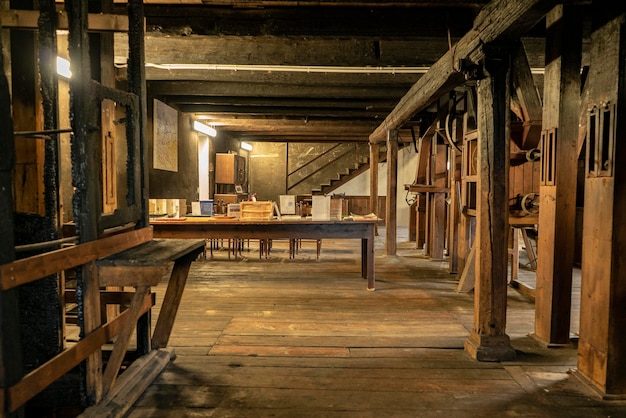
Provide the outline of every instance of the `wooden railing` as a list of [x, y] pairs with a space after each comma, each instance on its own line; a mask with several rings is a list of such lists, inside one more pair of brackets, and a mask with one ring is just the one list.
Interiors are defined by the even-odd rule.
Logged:
[[[354, 144], [338, 143], [313, 158], [287, 174], [287, 183], [288, 191], [295, 189], [299, 185], [310, 179], [317, 174], [339, 161], [343, 158], [351, 154], [355, 156], [353, 163], [358, 163], [359, 161], [358, 144]], [[296, 177], [301, 176], [291, 184], [290, 179]], [[346, 148], [337, 154], [335, 154], [341, 147]]]
[[[151, 227], [141, 228], [89, 242], [17, 260], [0, 266], [0, 291], [6, 291], [28, 283], [34, 282], [53, 274], [72, 269], [150, 241], [153, 236]], [[118, 334], [122, 325], [128, 319], [126, 311], [111, 321], [99, 327], [76, 343], [76, 345], [61, 352], [51, 359], [26, 375], [17, 383], [7, 388], [0, 388], [0, 405], [4, 405], [5, 411], [0, 411], [0, 417], [6, 412], [14, 412], [47, 387], [79, 364]], [[140, 311], [145, 314], [153, 305], [154, 299], [151, 293], [145, 295]]]

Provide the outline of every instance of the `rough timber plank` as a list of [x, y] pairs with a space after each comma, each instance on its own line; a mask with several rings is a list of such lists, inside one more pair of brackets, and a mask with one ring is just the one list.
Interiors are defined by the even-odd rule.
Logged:
[[[493, 363], [476, 362], [461, 349], [472, 325], [473, 295], [454, 292], [458, 280], [446, 272], [446, 263], [433, 263], [409, 242], [398, 242], [398, 257], [381, 257], [385, 241], [382, 231], [376, 242], [378, 291], [366, 293], [353, 279], [354, 265], [359, 260], [360, 244], [329, 240], [324, 242], [324, 254], [320, 262], [299, 258], [289, 261], [286, 244], [277, 242], [270, 260], [260, 260], [253, 250], [239, 261], [227, 260], [225, 252], [216, 254], [213, 260], [193, 263], [170, 343], [178, 355], [127, 413], [130, 418], [184, 416], [221, 417], [409, 417], [579, 416], [618, 416], [626, 411], [625, 404], [618, 406], [593, 398], [583, 385], [566, 372], [577, 364], [574, 347], [548, 351], [527, 336], [533, 328], [533, 304], [509, 289], [507, 330], [519, 355], [515, 362]], [[154, 291], [161, 296], [166, 285], [165, 278]], [[348, 352], [348, 356], [333, 357], [334, 350]], [[320, 356], [304, 356], [315, 348]], [[263, 327], [274, 326], [275, 331], [264, 333]]]
[[104, 417], [110, 418], [123, 417], [133, 404], [158, 375], [167, 365], [174, 355], [174, 349], [162, 349], [158, 350], [154, 350], [145, 356], [137, 360], [121, 375], [113, 391], [98, 404], [85, 410], [81, 417], [97, 418]]

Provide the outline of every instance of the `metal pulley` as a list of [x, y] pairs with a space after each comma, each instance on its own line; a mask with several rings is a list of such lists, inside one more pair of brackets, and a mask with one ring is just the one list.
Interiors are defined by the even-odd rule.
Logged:
[[526, 151], [526, 157], [527, 161], [531, 162], [535, 162], [540, 160], [542, 154], [540, 149], [536, 148], [532, 148], [532, 149]]
[[539, 193], [530, 193], [525, 195], [521, 199], [520, 203], [521, 209], [521, 215], [526, 216], [533, 214], [537, 214], [539, 210]]

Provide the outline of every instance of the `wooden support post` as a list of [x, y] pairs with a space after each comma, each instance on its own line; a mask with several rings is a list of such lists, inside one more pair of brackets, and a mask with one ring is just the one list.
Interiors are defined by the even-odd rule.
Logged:
[[[4, 58], [0, 50], [0, 127], [0, 148], [4, 150], [0, 155], [0, 234], [3, 238], [0, 242], [0, 265], [12, 262], [15, 258], [14, 244], [13, 203], [13, 172], [15, 160], [15, 150], [11, 112], [11, 102], [8, 82], [4, 70]], [[0, 355], [0, 393], [19, 381], [23, 375], [18, 301], [17, 288], [7, 291], [0, 291]], [[0, 396], [0, 416], [5, 417], [22, 416], [23, 410], [11, 415], [6, 410], [7, 400], [5, 396]], [[3, 46], [2, 33], [0, 29], [0, 46]]]
[[425, 245], [426, 241], [426, 218], [427, 220], [426, 211], [427, 200], [425, 193], [419, 193], [416, 197], [416, 249], [423, 249]]
[[[425, 255], [430, 255], [430, 241], [428, 237], [429, 225], [429, 193], [419, 192], [416, 198], [417, 207], [416, 220], [416, 249], [425, 249]], [[430, 156], [434, 133], [434, 130], [429, 127], [422, 137], [419, 141], [419, 147], [416, 177], [416, 184], [427, 185], [430, 178], [429, 172], [430, 166]]]
[[480, 135], [478, 141], [477, 233], [475, 244], [475, 297], [474, 327], [465, 344], [465, 348], [471, 356], [480, 361], [500, 361], [514, 359], [515, 352], [505, 331], [506, 324], [507, 287], [508, 265], [507, 261], [508, 213], [509, 124], [509, 91], [510, 59], [506, 48], [497, 48], [486, 46], [484, 64], [485, 78], [480, 81], [478, 87], [478, 122]]
[[[369, 202], [370, 206], [370, 213], [373, 213], [379, 216], [378, 198], [378, 181], [379, 179], [378, 168], [380, 157], [380, 147], [378, 143], [370, 143], [370, 157], [369, 161], [370, 169], [370, 198]], [[378, 230], [379, 229], [375, 228], [376, 235], [378, 235]]]
[[477, 143], [478, 131], [474, 125], [474, 119], [466, 112], [463, 118], [463, 149], [461, 165], [460, 190], [459, 190], [462, 209], [460, 215], [458, 253], [458, 270], [463, 271], [465, 270], [469, 252], [473, 245], [475, 237], [475, 231], [476, 227], [475, 214], [476, 189], [478, 169], [476, 157], [477, 157]]
[[626, 324], [626, 252], [626, 189], [626, 144], [622, 140], [626, 132], [623, 106], [626, 102], [626, 88], [623, 75], [626, 70], [626, 15], [618, 4], [606, 3], [596, 9], [594, 3], [590, 55], [594, 68], [589, 72], [590, 94], [589, 118], [586, 149], [586, 168], [584, 212], [580, 328], [580, 335], [578, 347], [578, 373], [605, 397], [625, 399], [626, 393], [626, 335], [624, 331]]
[[448, 209], [449, 216], [448, 229], [448, 242], [449, 264], [448, 271], [452, 274], [458, 273], [459, 269], [459, 229], [461, 213], [459, 208], [460, 204], [460, 196], [461, 166], [461, 155], [451, 146], [449, 150], [450, 172], [448, 186], [450, 191], [447, 198], [449, 202]]
[[[73, 75], [70, 81], [70, 109], [73, 135], [71, 152], [73, 169], [72, 183], [75, 188], [74, 205], [74, 216], [81, 244], [98, 239], [98, 217], [102, 210], [100, 184], [100, 132], [94, 132], [93, 127], [98, 126], [99, 115], [98, 104], [94, 103], [91, 82], [89, 39], [87, 31], [87, 2], [73, 0], [66, 3], [70, 31], [69, 40], [69, 52]], [[84, 338], [101, 325], [99, 283], [95, 262], [89, 262], [78, 269], [78, 285], [82, 291], [83, 299], [79, 303], [79, 308], [82, 312], [81, 334]], [[102, 395], [102, 361], [101, 350], [97, 350], [87, 360], [85, 375], [88, 403], [98, 403]]]
[[387, 186], [386, 209], [386, 234], [385, 255], [396, 255], [397, 247], [397, 186], [398, 130], [392, 130], [388, 132], [387, 145]]
[[[442, 192], [431, 193], [431, 205], [432, 209], [431, 226], [432, 247], [431, 254], [432, 261], [443, 261], [446, 241], [446, 198], [446, 194]], [[434, 154], [431, 160], [433, 169], [432, 186], [445, 188], [448, 186], [447, 173], [447, 145], [441, 144], [434, 144], [433, 148]]]
[[147, 93], [145, 73], [145, 41], [144, 32], [145, 22], [143, 0], [128, 0], [129, 31], [129, 43], [128, 76], [129, 92], [136, 94], [139, 99], [138, 104], [138, 111], [139, 119], [136, 123], [136, 142], [133, 149], [138, 153], [132, 156], [136, 166], [133, 177], [140, 177], [134, 179], [139, 185], [140, 191], [133, 190], [141, 201], [135, 202], [141, 209], [141, 217], [139, 226], [149, 226], [148, 198], [149, 182], [149, 162], [147, 131]]
[[580, 72], [582, 49], [582, 21], [579, 10], [572, 6], [558, 5], [546, 17], [548, 39], [547, 44], [544, 89], [544, 102], [542, 142], [543, 162], [541, 177], [538, 246], [539, 250], [535, 299], [535, 337], [548, 345], [570, 344], [570, 321], [575, 222], [576, 214], [576, 184], [578, 161], [577, 145], [580, 98]]

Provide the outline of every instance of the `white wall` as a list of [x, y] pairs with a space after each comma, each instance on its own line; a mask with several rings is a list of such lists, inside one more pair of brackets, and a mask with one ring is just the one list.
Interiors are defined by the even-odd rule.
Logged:
[[[406, 192], [404, 188], [405, 184], [412, 184], [416, 179], [417, 154], [411, 146], [407, 146], [400, 150], [398, 155], [398, 159], [397, 222], [398, 226], [408, 226], [409, 218], [409, 206], [406, 202]], [[344, 185], [336, 189], [333, 193], [339, 194], [344, 193], [348, 196], [369, 196], [370, 192], [370, 169]], [[387, 196], [387, 163], [379, 163], [379, 169], [378, 196]]]
[[209, 145], [210, 141], [208, 136], [199, 133], [197, 134], [198, 140], [198, 159], [199, 181], [199, 200], [209, 200]]

